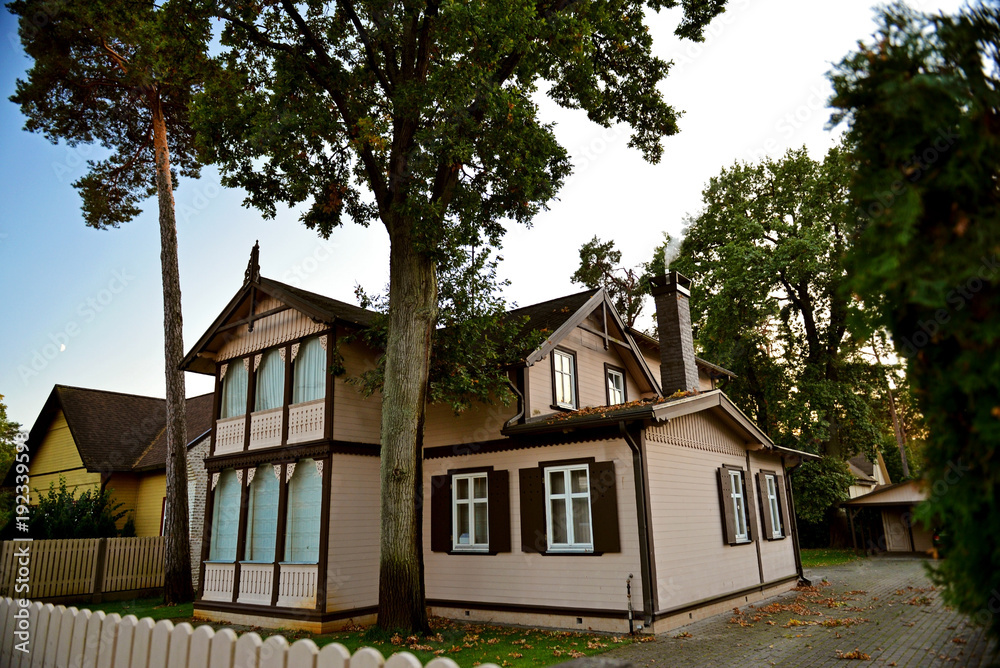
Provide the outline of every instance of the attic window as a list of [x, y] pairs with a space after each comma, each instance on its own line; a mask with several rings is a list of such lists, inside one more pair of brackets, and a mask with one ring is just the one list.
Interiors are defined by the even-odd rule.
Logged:
[[556, 407], [574, 410], [577, 406], [575, 356], [572, 352], [561, 350], [554, 350], [552, 354], [553, 391], [554, 403]]
[[607, 405], [611, 406], [626, 403], [627, 401], [624, 370], [605, 365], [606, 372], [607, 392]]

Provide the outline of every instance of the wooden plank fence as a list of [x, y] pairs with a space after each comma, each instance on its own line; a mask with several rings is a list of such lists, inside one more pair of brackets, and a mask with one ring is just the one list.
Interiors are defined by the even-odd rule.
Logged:
[[17, 596], [18, 551], [27, 548], [30, 556], [28, 595], [34, 600], [41, 600], [68, 597], [90, 598], [94, 602], [99, 602], [104, 594], [145, 590], [163, 587], [163, 569], [165, 542], [163, 537], [139, 538], [79, 539], [32, 541], [6, 541], [0, 544], [0, 596]]
[[[3, 597], [0, 601], [0, 666], [14, 668], [242, 668], [459, 668], [454, 660], [444, 657], [435, 658], [425, 666], [410, 652], [398, 652], [386, 659], [374, 648], [363, 648], [352, 654], [342, 645], [334, 642], [320, 650], [311, 639], [302, 639], [290, 645], [283, 636], [273, 636], [264, 641], [253, 631], [239, 636], [231, 629], [214, 630], [208, 626], [192, 627], [189, 623], [174, 624], [168, 620], [138, 619], [132, 615], [122, 617], [33, 601], [23, 607], [13, 599]], [[496, 664], [480, 664], [480, 668], [497, 668]]]

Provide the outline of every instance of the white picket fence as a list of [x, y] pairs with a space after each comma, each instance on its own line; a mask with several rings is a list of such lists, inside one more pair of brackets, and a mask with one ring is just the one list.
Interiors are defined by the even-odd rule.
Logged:
[[[420, 661], [409, 652], [398, 652], [386, 659], [374, 648], [362, 648], [352, 655], [342, 644], [334, 643], [319, 649], [311, 639], [301, 639], [290, 645], [282, 635], [264, 639], [252, 632], [239, 636], [231, 629], [214, 630], [208, 626], [192, 627], [189, 623], [174, 624], [168, 620], [137, 619], [133, 614], [122, 618], [118, 615], [32, 602], [24, 608], [14, 599], [0, 597], [0, 668], [424, 668]], [[441, 657], [428, 662], [426, 668], [459, 668], [453, 659]], [[496, 664], [481, 664], [479, 668], [497, 668]]]

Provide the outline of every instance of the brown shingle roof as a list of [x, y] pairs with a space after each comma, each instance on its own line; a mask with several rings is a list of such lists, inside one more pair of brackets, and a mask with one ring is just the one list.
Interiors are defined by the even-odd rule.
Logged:
[[538, 330], [550, 333], [554, 331], [577, 312], [598, 290], [592, 289], [583, 292], [558, 298], [509, 311], [509, 316], [528, 316], [528, 320], [525, 326], [525, 331]]
[[[211, 393], [186, 399], [186, 432], [185, 445], [191, 446], [194, 440], [205, 434], [209, 431], [212, 425], [213, 394]], [[167, 442], [165, 424], [153, 442], [133, 466], [135, 470], [144, 470], [165, 467], [167, 450]], [[163, 409], [165, 412], [165, 400]]]

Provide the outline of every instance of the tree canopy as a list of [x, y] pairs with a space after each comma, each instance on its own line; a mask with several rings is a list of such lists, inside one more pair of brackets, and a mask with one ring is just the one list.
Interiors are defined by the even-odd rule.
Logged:
[[683, 6], [678, 36], [699, 40], [707, 23], [724, 9], [724, 0], [578, 2], [573, 0], [454, 3], [435, 0], [316, 2], [301, 4], [283, 0], [265, 5], [223, 1], [216, 8], [226, 24], [222, 37], [226, 75], [215, 81], [198, 102], [197, 121], [206, 158], [220, 163], [224, 184], [246, 188], [248, 204], [273, 217], [279, 204], [305, 205], [302, 222], [326, 236], [346, 219], [365, 225], [380, 220], [390, 238], [388, 324], [384, 365], [382, 426], [382, 530], [378, 624], [387, 628], [427, 628], [419, 550], [419, 517], [413, 500], [422, 496], [417, 455], [428, 389], [431, 341], [439, 315], [439, 266], [448, 265], [458, 247], [497, 247], [508, 221], [526, 223], [553, 198], [571, 166], [550, 125], [540, 120], [535, 97], [544, 82], [546, 95], [562, 106], [585, 110], [591, 120], [604, 126], [622, 122], [632, 128], [630, 144], [652, 162], [662, 156], [661, 137], [676, 133], [678, 112], [665, 102], [658, 88], [670, 65], [654, 55], [644, 12]]
[[614, 240], [603, 242], [596, 236], [580, 248], [580, 265], [571, 278], [575, 282], [590, 288], [604, 288], [627, 326], [634, 327], [635, 323], [642, 311], [644, 297], [648, 290], [648, 280], [641, 267], [632, 268], [621, 265], [621, 252], [617, 250]]
[[851, 187], [859, 218], [849, 258], [850, 287], [861, 301], [877, 304], [878, 323], [889, 330], [900, 358], [905, 359], [917, 406], [926, 419], [925, 472], [929, 501], [921, 507], [922, 518], [945, 532], [947, 557], [933, 569], [948, 601], [986, 627], [994, 637], [1000, 636], [1000, 617], [994, 613], [1000, 573], [997, 568], [1000, 474], [1000, 333], [998, 263], [1000, 250], [1000, 51], [1000, 9], [993, 3], [978, 3], [954, 15], [926, 15], [896, 4], [879, 12], [878, 32], [840, 62], [833, 74], [835, 121], [846, 122], [859, 165]]

